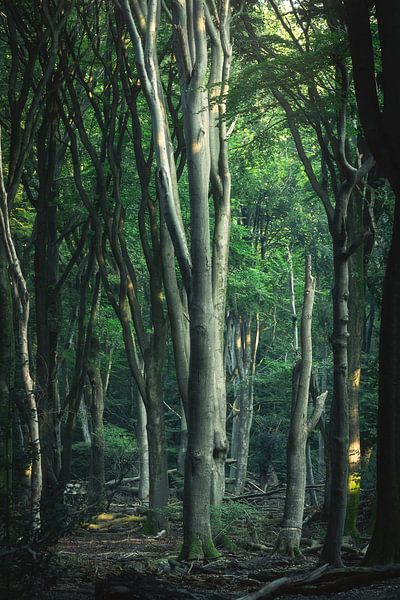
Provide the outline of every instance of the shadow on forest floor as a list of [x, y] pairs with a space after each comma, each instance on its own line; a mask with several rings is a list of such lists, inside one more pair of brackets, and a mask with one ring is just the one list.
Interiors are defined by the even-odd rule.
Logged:
[[[306, 525], [302, 536], [307, 546], [303, 557], [293, 560], [271, 555], [278, 530], [276, 519], [265, 529], [261, 544], [237, 539], [238, 551], [222, 553], [221, 559], [208, 563], [178, 563], [176, 559], [182, 534], [179, 522], [173, 522], [168, 535], [143, 536], [141, 520], [123, 519], [117, 517], [106, 526], [92, 529], [81, 527], [62, 538], [44, 555], [38, 558], [28, 551], [8, 564], [4, 559], [0, 565], [0, 597], [6, 600], [112, 600], [226, 600], [243, 596], [280, 577], [302, 574], [318, 567], [318, 543], [321, 539], [321, 524]], [[400, 578], [346, 590], [308, 595], [282, 595], [273, 597], [291, 600], [303, 598], [334, 598], [345, 600], [400, 599]], [[365, 541], [355, 544], [348, 544], [345, 555], [346, 565], [360, 564], [360, 549]], [[135, 515], [135, 506], [121, 503], [121, 497], [118, 504], [111, 507], [116, 514]], [[275, 513], [281, 508], [281, 501], [277, 498], [274, 502]]]

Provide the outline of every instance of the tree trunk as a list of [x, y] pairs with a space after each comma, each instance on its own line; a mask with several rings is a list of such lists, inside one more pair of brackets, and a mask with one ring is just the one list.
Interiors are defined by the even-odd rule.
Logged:
[[184, 475], [184, 470], [185, 460], [187, 448], [187, 440], [188, 436], [187, 427], [187, 422], [184, 407], [181, 401], [180, 412], [181, 417], [180, 424], [180, 443], [179, 445], [177, 462], [178, 466], [178, 472], [182, 475]]
[[337, 567], [342, 566], [341, 553], [341, 547], [346, 513], [347, 501], [348, 442], [348, 425], [349, 421], [348, 402], [348, 368], [347, 355], [348, 333], [348, 261], [345, 257], [347, 238], [336, 238], [333, 245], [334, 259], [333, 317], [333, 332], [332, 339], [334, 374], [333, 383], [333, 396], [331, 408], [330, 433], [331, 489], [327, 531], [322, 554], [323, 559]]
[[137, 444], [139, 461], [139, 484], [138, 497], [142, 502], [147, 503], [149, 499], [149, 450], [147, 432], [147, 418], [146, 409], [140, 392], [134, 381], [134, 379], [131, 375], [130, 383], [131, 393], [131, 397], [134, 408], [134, 413], [136, 417], [136, 424], [135, 429]]
[[91, 388], [90, 398], [91, 398], [90, 408], [92, 428], [91, 435], [90, 462], [89, 493], [89, 505], [96, 505], [96, 509], [100, 510], [105, 507], [106, 503], [105, 486], [105, 472], [104, 455], [105, 451], [104, 430], [103, 416], [104, 410], [104, 394], [103, 385], [100, 368], [100, 346], [98, 338], [92, 334], [90, 342], [90, 349], [87, 372]]
[[289, 267], [289, 279], [290, 297], [292, 313], [292, 324], [293, 346], [294, 350], [297, 356], [299, 349], [298, 322], [296, 308], [296, 302], [294, 280], [294, 276], [292, 256], [288, 246], [287, 251]]
[[303, 305], [301, 328], [301, 347], [302, 357], [300, 362], [296, 366], [294, 371], [293, 400], [287, 452], [287, 487], [283, 521], [283, 525], [276, 543], [276, 551], [293, 556], [300, 554], [300, 545], [304, 507], [306, 480], [306, 446], [308, 433], [307, 426], [307, 411], [312, 363], [312, 335], [311, 331], [313, 306], [315, 289], [315, 279], [311, 274], [311, 258], [307, 256], [305, 272], [304, 300]]
[[254, 379], [256, 364], [256, 357], [259, 340], [259, 319], [257, 314], [254, 340], [251, 329], [252, 321], [250, 317], [246, 316], [242, 318], [237, 315], [234, 319], [234, 336], [232, 340], [234, 347], [231, 357], [230, 371], [235, 378], [234, 385], [234, 397], [232, 425], [231, 458], [237, 460], [231, 467], [231, 475], [234, 479], [234, 494], [239, 495], [243, 492], [246, 481], [251, 429], [253, 417], [253, 401]]
[[[229, 214], [229, 185], [223, 185], [224, 192], [215, 197], [214, 251], [212, 255], [208, 193], [211, 176], [211, 153], [218, 160], [212, 162], [217, 176], [211, 183], [218, 185], [229, 180], [226, 149], [225, 122], [221, 117], [224, 110], [225, 84], [229, 69], [220, 69], [218, 65], [229, 66], [224, 59], [229, 53], [229, 2], [221, 3], [217, 29], [211, 16], [201, 0], [196, 0], [189, 6], [173, 3], [173, 14], [177, 64], [180, 76], [182, 108], [188, 170], [190, 207], [191, 247], [190, 252], [180, 214], [176, 164], [174, 159], [157, 53], [158, 2], [144, 19], [137, 5], [132, 5], [139, 26], [135, 22], [128, 0], [121, 0], [120, 7], [135, 49], [135, 56], [144, 93], [150, 110], [157, 163], [157, 179], [160, 202], [188, 298], [190, 325], [190, 354], [188, 386], [188, 447], [186, 455], [184, 501], [184, 540], [181, 556], [186, 559], [216, 556], [211, 534], [210, 517], [211, 483], [214, 448], [219, 468], [227, 448], [224, 439], [222, 422], [214, 436], [214, 422], [218, 422], [222, 413], [216, 390], [222, 379], [222, 345], [219, 337], [221, 321], [220, 308], [224, 311], [227, 257], [225, 217]], [[206, 26], [212, 40], [210, 79], [214, 85], [213, 75], [217, 74], [218, 101], [212, 107], [209, 103], [206, 76], [208, 64], [208, 55]], [[210, 109], [217, 111], [219, 120], [218, 141], [224, 140], [220, 147], [211, 146], [210, 133], [214, 140], [215, 131], [209, 127]], [[137, 26], [147, 32], [145, 48]], [[223, 278], [216, 286], [215, 276]]]
[[[364, 247], [362, 243], [349, 259], [349, 301], [348, 305], [349, 315], [348, 331], [349, 335], [348, 348], [348, 388], [349, 410], [349, 442], [348, 465], [348, 491], [345, 530], [345, 535], [357, 536], [357, 522], [361, 477], [360, 421], [359, 416], [359, 395], [361, 376], [361, 356], [362, 350], [365, 307], [365, 270]], [[354, 191], [349, 204], [348, 213], [348, 231], [352, 239], [356, 239], [363, 235], [364, 229], [363, 215], [364, 211], [364, 200], [358, 191]]]
[[188, 397], [188, 446], [186, 456], [183, 511], [184, 519], [184, 536], [181, 558], [188, 560], [218, 555], [213, 544], [210, 522], [210, 502], [213, 464], [215, 401], [215, 328], [219, 326], [215, 319], [212, 292], [212, 263], [208, 198], [208, 187], [210, 175], [210, 155], [207, 141], [209, 126], [207, 93], [204, 84], [207, 56], [204, 9], [202, 3], [194, 0], [194, 19], [197, 41], [197, 53], [196, 66], [190, 87], [182, 82], [182, 91], [185, 137], [187, 150], [190, 200], [191, 240], [191, 287], [189, 301], [190, 331], [190, 355]]
[[14, 384], [15, 358], [15, 350], [13, 308], [7, 254], [2, 236], [0, 236], [0, 329], [2, 337], [0, 347], [0, 539], [9, 539], [9, 522], [12, 503], [12, 471], [13, 453], [12, 442], [13, 434], [12, 395]]
[[166, 509], [168, 504], [169, 490], [167, 467], [167, 453], [165, 433], [164, 410], [162, 399], [161, 379], [162, 367], [157, 360], [145, 366], [146, 384], [147, 437], [148, 441], [149, 463], [149, 503], [148, 532], [156, 533], [167, 527], [167, 518]]
[[306, 446], [306, 454], [307, 484], [311, 486], [309, 491], [310, 495], [311, 505], [315, 508], [319, 508], [319, 504], [317, 494], [315, 488], [313, 487], [315, 484], [314, 474], [312, 461], [311, 446], [310, 439], [308, 438]]
[[93, 327], [96, 317], [98, 301], [98, 297], [100, 292], [100, 278], [99, 273], [96, 274], [91, 303], [91, 307], [90, 314], [86, 323], [87, 298], [90, 281], [93, 275], [95, 264], [94, 250], [92, 246], [89, 250], [88, 262], [84, 274], [79, 278], [78, 283], [80, 287], [78, 323], [77, 329], [78, 333], [75, 349], [75, 360], [74, 371], [69, 392], [66, 401], [66, 411], [67, 415], [63, 431], [62, 469], [60, 475], [60, 482], [63, 487], [69, 482], [71, 475], [72, 452], [73, 438], [77, 416], [82, 398], [87, 371], [87, 364], [90, 347], [90, 341]]
[[91, 436], [89, 424], [89, 417], [86, 404], [86, 400], [84, 397], [84, 401], [81, 402], [79, 408], [79, 417], [81, 425], [82, 433], [83, 438], [85, 443], [89, 445], [91, 444]]
[[400, 403], [399, 399], [400, 381], [400, 276], [400, 197], [397, 197], [395, 206], [392, 239], [386, 267], [382, 298], [379, 361], [379, 391], [377, 445], [377, 480], [376, 519], [373, 533], [366, 557], [367, 564], [384, 564], [400, 562], [400, 438], [399, 434], [400, 420]]
[[363, 340], [363, 351], [368, 354], [371, 352], [375, 320], [375, 301], [372, 295], [370, 295], [369, 308], [369, 313], [365, 321]]
[[61, 450], [58, 437], [59, 417], [57, 390], [56, 360], [60, 319], [58, 302], [54, 292], [58, 279], [57, 208], [57, 190], [55, 181], [61, 160], [56, 139], [58, 134], [59, 116], [57, 108], [57, 85], [52, 81], [48, 88], [42, 124], [38, 131], [37, 142], [39, 187], [37, 205], [34, 267], [35, 275], [35, 301], [37, 352], [36, 363], [36, 380], [42, 455], [43, 483], [42, 511], [46, 511], [54, 506], [60, 467]]
[[31, 368], [28, 340], [29, 310], [29, 296], [26, 283], [22, 272], [21, 265], [16, 250], [10, 227], [8, 198], [4, 183], [3, 172], [3, 160], [0, 138], [0, 239], [6, 254], [11, 278], [14, 304], [18, 329], [17, 346], [21, 368], [22, 383], [25, 395], [27, 422], [29, 431], [30, 457], [31, 503], [31, 530], [34, 537], [39, 534], [41, 526], [40, 504], [42, 489], [42, 477], [41, 454], [37, 405]]

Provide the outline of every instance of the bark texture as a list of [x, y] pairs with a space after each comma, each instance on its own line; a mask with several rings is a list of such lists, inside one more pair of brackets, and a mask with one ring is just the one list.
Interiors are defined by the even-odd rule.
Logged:
[[2, 236], [0, 236], [0, 328], [2, 339], [0, 346], [0, 539], [7, 539], [9, 534], [9, 520], [12, 503], [12, 467], [13, 451], [12, 446], [13, 426], [12, 396], [14, 384], [15, 354], [15, 345], [13, 323], [13, 309], [9, 269], [5, 245]]
[[400, 198], [396, 198], [392, 240], [387, 263], [383, 289], [379, 355], [379, 392], [377, 440], [377, 478], [376, 519], [373, 533], [366, 557], [367, 564], [387, 564], [400, 562], [400, 444], [399, 440], [400, 414], [399, 394], [400, 386], [400, 314], [399, 309], [400, 303]]
[[287, 487], [284, 512], [283, 523], [275, 548], [277, 552], [294, 556], [300, 553], [300, 545], [304, 507], [306, 482], [306, 446], [308, 434], [307, 417], [307, 412], [312, 364], [312, 317], [315, 289], [315, 279], [311, 273], [311, 257], [306, 258], [304, 296], [301, 326], [301, 360], [294, 369], [294, 380], [291, 418], [287, 451]]
[[[190, 328], [189, 357], [182, 338], [173, 342], [177, 368], [182, 367], [178, 379], [187, 414], [188, 430], [188, 445], [186, 455], [184, 503], [184, 541], [181, 556], [186, 559], [217, 555], [211, 537], [210, 514], [210, 499], [218, 502], [222, 499], [224, 474], [223, 469], [227, 448], [225, 429], [225, 391], [222, 335], [224, 319], [228, 248], [230, 183], [224, 118], [226, 90], [230, 60], [229, 24], [230, 18], [229, 1], [214, 7], [211, 14], [207, 5], [200, 0], [188, 4], [174, 3], [172, 12], [177, 63], [179, 74], [189, 186], [191, 241], [190, 252], [182, 222], [177, 184], [179, 170], [175, 159], [167, 117], [168, 111], [160, 75], [157, 50], [158, 18], [161, 7], [159, 2], [150, 2], [145, 15], [138, 4], [122, 0], [120, 8], [135, 50], [135, 56], [141, 83], [151, 116], [157, 166], [157, 182], [162, 216], [163, 256], [163, 272], [174, 336], [185, 332], [182, 317], [183, 303], [177, 302], [181, 310], [174, 310], [171, 303], [177, 299], [177, 287], [171, 262], [176, 256], [187, 299]], [[211, 239], [209, 196], [210, 183], [215, 206], [214, 238]], [[211, 46], [211, 62], [209, 66], [209, 90], [207, 90], [208, 38]]]
[[255, 329], [252, 331], [252, 319], [248, 316], [230, 315], [228, 322], [228, 338], [227, 343], [232, 346], [229, 352], [229, 370], [233, 379], [234, 399], [232, 410], [232, 432], [230, 457], [235, 460], [230, 469], [230, 475], [234, 482], [233, 492], [238, 496], [243, 493], [246, 480], [251, 431], [253, 416], [254, 379], [256, 364], [256, 358], [259, 340], [259, 319], [257, 314], [255, 320]]
[[400, 251], [400, 154], [398, 150], [398, 141], [400, 134], [400, 120], [398, 114], [398, 107], [400, 100], [400, 82], [396, 71], [400, 56], [398, 37], [400, 22], [400, 5], [394, 0], [376, 2], [376, 16], [382, 63], [380, 67], [384, 103], [379, 100], [376, 83], [375, 52], [371, 28], [369, 5], [361, 0], [345, 0], [345, 4], [357, 102], [361, 121], [367, 142], [379, 165], [389, 180], [396, 197], [391, 244], [387, 263], [382, 297], [379, 360], [378, 438], [377, 447], [377, 515], [373, 535], [365, 560], [371, 564], [391, 563], [400, 561], [400, 439], [398, 432], [400, 417], [400, 350], [399, 345], [400, 325], [398, 308], [400, 297], [399, 261]]
[[[357, 536], [357, 521], [360, 489], [361, 485], [361, 457], [360, 434], [359, 395], [361, 380], [361, 355], [362, 351], [365, 308], [365, 271], [366, 263], [364, 253], [364, 244], [360, 244], [359, 248], [355, 251], [349, 259], [349, 313], [348, 374], [349, 420], [348, 490], [345, 529], [345, 535]], [[360, 197], [360, 193], [356, 190], [352, 195], [349, 205], [348, 229], [353, 240], [363, 235], [364, 229], [364, 198]]]
[[94, 506], [99, 512], [106, 506], [105, 483], [105, 472], [104, 455], [105, 451], [104, 430], [103, 416], [104, 410], [104, 393], [103, 384], [100, 367], [100, 346], [99, 339], [93, 334], [90, 341], [90, 349], [87, 372], [91, 390], [90, 396], [91, 432], [90, 463], [89, 490], [89, 503]]

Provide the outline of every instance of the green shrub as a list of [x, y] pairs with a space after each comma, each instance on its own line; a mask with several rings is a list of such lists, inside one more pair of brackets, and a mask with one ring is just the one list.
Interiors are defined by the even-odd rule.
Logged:
[[[125, 477], [134, 476], [136, 473], [135, 464], [137, 460], [137, 454], [136, 441], [132, 433], [123, 428], [106, 423], [104, 427], [105, 451], [105, 474], [106, 480], [117, 478], [121, 476]], [[71, 476], [72, 479], [86, 479], [89, 474], [90, 445], [84, 442], [78, 442], [73, 445]]]
[[265, 528], [265, 515], [262, 509], [255, 507], [244, 502], [240, 502], [232, 500], [225, 503], [221, 506], [216, 506], [211, 508], [213, 536], [218, 543], [219, 538], [225, 540], [228, 538], [233, 541], [246, 542], [258, 542], [262, 539]]

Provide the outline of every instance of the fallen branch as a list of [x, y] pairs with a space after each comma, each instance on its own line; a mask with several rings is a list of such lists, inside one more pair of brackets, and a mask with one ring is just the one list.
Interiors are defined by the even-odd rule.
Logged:
[[[280, 493], [285, 492], [286, 490], [286, 484], [280, 484], [280, 485], [270, 490], [263, 491], [257, 492], [251, 492], [247, 493], [237, 496], [232, 495], [224, 497], [224, 500], [232, 500], [251, 499], [259, 497], [266, 497]], [[305, 490], [312, 489], [316, 489], [324, 487], [324, 484], [315, 484], [313, 485], [307, 485]]]
[[248, 541], [239, 541], [238, 544], [241, 547], [248, 550], [253, 550], [257, 551], [270, 552], [273, 548], [273, 544], [266, 545], [266, 544], [259, 543]]
[[277, 487], [267, 491], [255, 492], [246, 493], [241, 495], [235, 496], [228, 496], [223, 499], [232, 500], [249, 499], [273, 495], [277, 493], [283, 493], [286, 489], [286, 484], [277, 486]]
[[[304, 554], [314, 553], [317, 554], [323, 548], [323, 544], [319, 543], [313, 545], [304, 547], [305, 548], [301, 548], [301, 552]], [[364, 557], [363, 556], [362, 552], [360, 551], [356, 548], [348, 544], [342, 544], [341, 548], [342, 552], [348, 553], [356, 555], [360, 558]]]
[[138, 516], [134, 515], [124, 515], [102, 514], [96, 518], [94, 523], [83, 523], [82, 526], [86, 529], [94, 531], [101, 530], [117, 526], [140, 523], [145, 521], [145, 517]]
[[330, 569], [328, 565], [324, 565], [304, 576], [282, 577], [271, 582], [254, 592], [241, 597], [237, 600], [269, 600], [279, 595], [288, 594], [298, 594], [309, 596], [323, 595], [328, 593], [345, 591], [357, 586], [370, 584], [372, 582], [391, 578], [400, 577], [400, 564], [392, 564], [392, 565], [372, 567], [338, 568], [334, 568]]
[[[105, 486], [108, 487], [121, 486], [119, 485], [134, 483], [140, 481], [140, 476], [136, 476], [134, 477], [125, 478], [119, 479], [114, 479], [109, 481], [105, 483]], [[176, 468], [168, 470], [168, 475], [171, 475], [177, 472], [178, 470], [179, 469]]]

